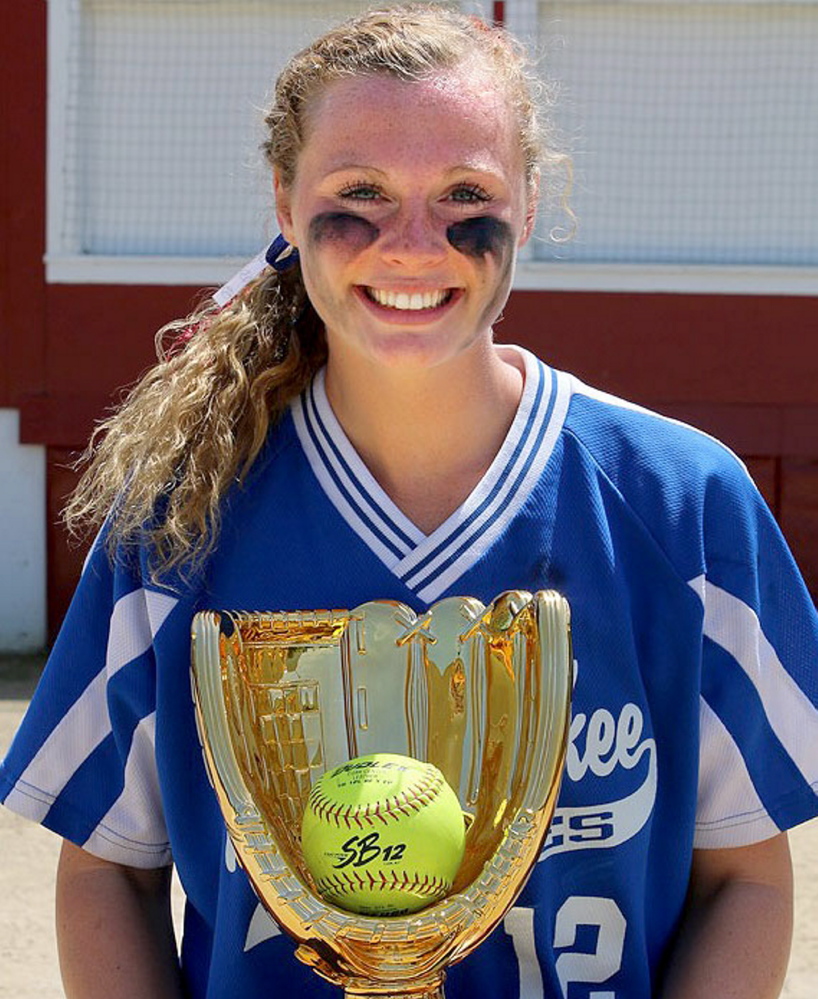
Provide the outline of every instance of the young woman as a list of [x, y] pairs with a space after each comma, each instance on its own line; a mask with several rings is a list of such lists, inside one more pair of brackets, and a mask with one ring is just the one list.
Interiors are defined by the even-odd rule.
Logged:
[[[448, 997], [565, 996], [569, 999], [772, 999], [780, 992], [791, 935], [791, 875], [785, 829], [818, 813], [817, 620], [810, 599], [764, 503], [735, 457], [707, 436], [586, 387], [520, 349], [494, 344], [492, 330], [509, 293], [517, 250], [530, 236], [542, 166], [555, 159], [543, 136], [522, 56], [505, 33], [444, 9], [411, 6], [362, 16], [329, 33], [293, 59], [276, 84], [268, 147], [281, 233], [265, 269], [232, 299], [171, 327], [173, 345], [111, 421], [69, 509], [70, 519], [104, 522], [38, 692], [0, 774], [4, 803], [57, 831], [65, 840], [58, 878], [58, 933], [68, 997], [331, 995], [333, 989], [294, 959], [291, 944], [265, 916], [226, 844], [223, 823], [201, 763], [188, 680], [190, 622], [198, 608], [352, 608], [369, 599], [398, 599], [419, 610], [452, 593], [489, 601], [503, 590], [557, 588], [572, 604], [577, 672], [568, 762], [559, 805], [543, 855], [516, 907], [477, 952], [449, 972]], [[187, 897], [184, 942], [177, 960], [168, 909], [169, 864], [177, 866]]]

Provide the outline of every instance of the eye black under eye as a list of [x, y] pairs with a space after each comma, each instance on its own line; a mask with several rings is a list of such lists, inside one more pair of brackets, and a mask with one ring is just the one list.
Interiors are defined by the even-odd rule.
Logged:
[[514, 235], [511, 226], [505, 221], [489, 215], [470, 218], [453, 224], [447, 228], [447, 239], [456, 250], [467, 256], [480, 259], [488, 254], [499, 260], [507, 256], [513, 250]]
[[322, 213], [311, 219], [309, 226], [309, 237], [311, 242], [315, 244], [333, 245], [351, 252], [360, 252], [378, 239], [379, 229], [366, 219], [354, 213], [339, 211]]

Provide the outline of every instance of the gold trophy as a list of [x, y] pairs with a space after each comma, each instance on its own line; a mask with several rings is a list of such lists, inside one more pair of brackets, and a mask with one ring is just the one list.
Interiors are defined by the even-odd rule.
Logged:
[[[371, 601], [351, 610], [264, 613], [202, 612], [193, 621], [193, 692], [204, 757], [237, 857], [266, 910], [297, 943], [297, 956], [320, 975], [343, 988], [347, 997], [370, 996], [442, 999], [446, 968], [470, 953], [510, 910], [538, 857], [555, 807], [567, 744], [572, 676], [569, 609], [565, 600], [554, 591], [508, 591], [486, 606], [472, 597], [447, 597], [419, 615], [395, 601]], [[448, 896], [408, 916], [364, 916], [342, 910], [322, 900], [304, 860], [300, 840], [301, 821], [312, 786], [323, 773], [360, 755], [393, 752], [435, 764], [458, 795], [466, 822], [466, 853]]]

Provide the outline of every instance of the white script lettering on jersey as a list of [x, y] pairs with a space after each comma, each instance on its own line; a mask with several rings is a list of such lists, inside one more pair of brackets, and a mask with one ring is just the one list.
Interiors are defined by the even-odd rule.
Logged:
[[[572, 718], [566, 762], [566, 771], [569, 778], [576, 782], [580, 781], [589, 769], [597, 777], [608, 777], [618, 765], [630, 770], [635, 767], [646, 750], [647, 742], [640, 743], [643, 727], [643, 714], [635, 704], [629, 703], [622, 708], [618, 720], [605, 707], [595, 710], [589, 720], [584, 713], [579, 713]], [[584, 752], [576, 744], [585, 731]]]
[[[617, 785], [620, 789], [623, 783], [617, 771], [633, 771], [639, 767], [638, 784], [626, 795], [615, 799], [582, 806], [557, 806], [540, 859], [572, 850], [613, 847], [627, 841], [643, 828], [654, 807], [657, 788], [656, 748], [654, 738], [643, 738], [644, 720], [641, 709], [633, 703], [626, 703], [616, 718], [607, 708], [598, 708], [591, 715], [576, 713], [571, 722], [564, 780], [579, 784], [589, 773], [598, 778], [618, 777]], [[638, 766], [647, 755], [647, 764]]]

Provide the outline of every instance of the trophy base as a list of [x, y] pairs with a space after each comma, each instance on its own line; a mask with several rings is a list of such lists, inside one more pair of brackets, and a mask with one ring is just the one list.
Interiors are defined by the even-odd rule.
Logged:
[[379, 999], [445, 999], [442, 980], [436, 984], [423, 986], [418, 989], [405, 991], [393, 988], [386, 991], [382, 991], [376, 987], [371, 990], [363, 990], [352, 988], [345, 988], [344, 993], [345, 999], [371, 999], [375, 997]]
[[296, 950], [296, 955], [299, 960], [311, 967], [319, 976], [343, 989], [344, 999], [445, 999], [444, 989], [445, 971], [429, 969], [423, 976], [413, 981], [407, 981], [404, 977], [397, 981], [378, 979], [365, 980], [358, 977], [342, 977], [332, 965], [322, 958], [316, 950], [308, 946], [301, 945]]

